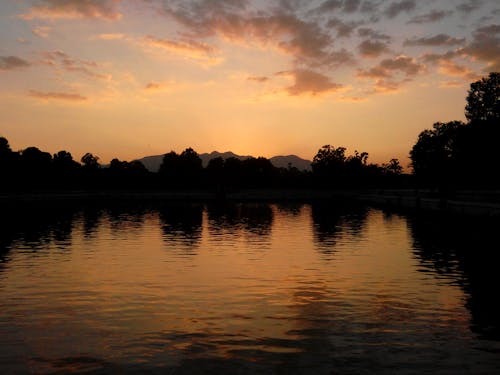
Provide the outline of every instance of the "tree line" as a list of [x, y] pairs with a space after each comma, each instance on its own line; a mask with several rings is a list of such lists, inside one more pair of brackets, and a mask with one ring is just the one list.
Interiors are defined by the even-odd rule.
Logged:
[[368, 162], [368, 153], [356, 151], [349, 155], [344, 147], [322, 146], [312, 160], [312, 171], [299, 170], [294, 167], [276, 168], [268, 158], [260, 157], [241, 160], [237, 158], [217, 158], [210, 160], [205, 168], [195, 150], [188, 148], [179, 154], [173, 151], [165, 154], [159, 172], [149, 172], [140, 161], [124, 161], [114, 158], [108, 166], [102, 166], [97, 156], [87, 152], [79, 161], [74, 160], [70, 152], [63, 150], [53, 155], [31, 146], [21, 151], [13, 151], [6, 138], [0, 136], [0, 190], [9, 192], [43, 190], [118, 189], [152, 188], [157, 189], [203, 188], [223, 192], [244, 188], [328, 188], [427, 187], [445, 190], [462, 187], [469, 188], [485, 188], [498, 187], [499, 163], [495, 160], [498, 154], [499, 124], [500, 73], [490, 73], [489, 76], [471, 84], [465, 109], [467, 122], [455, 121], [434, 124], [433, 129], [422, 131], [410, 152], [412, 174], [404, 174], [399, 159], [393, 159], [381, 165]]
[[162, 163], [158, 172], [149, 172], [140, 161], [122, 161], [115, 158], [106, 166], [101, 165], [98, 157], [88, 152], [77, 162], [70, 152], [63, 150], [52, 155], [35, 147], [29, 147], [21, 151], [13, 151], [6, 138], [0, 137], [0, 174], [2, 178], [0, 190], [4, 191], [63, 190], [96, 189], [170, 188], [201, 188], [224, 192], [245, 188], [282, 188], [347, 187], [361, 188], [367, 185], [380, 186], [403, 182], [405, 178], [398, 160], [394, 159], [383, 165], [371, 164], [367, 162], [368, 154], [364, 152], [347, 155], [344, 147], [324, 146], [319, 150], [312, 163], [312, 171], [300, 170], [295, 167], [281, 168], [275, 167], [269, 159], [263, 157], [240, 159], [233, 157], [225, 159], [218, 157], [210, 160], [205, 168], [196, 150], [188, 148], [179, 154], [173, 151], [164, 155]]

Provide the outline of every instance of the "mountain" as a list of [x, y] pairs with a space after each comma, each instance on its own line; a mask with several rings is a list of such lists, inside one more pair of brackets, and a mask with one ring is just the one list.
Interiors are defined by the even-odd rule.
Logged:
[[[303, 159], [295, 155], [289, 155], [287, 156], [275, 156], [269, 159], [275, 167], [284, 168], [288, 168], [289, 165], [300, 170], [311, 170], [311, 161]], [[201, 159], [203, 167], [207, 166], [210, 160], [219, 157], [225, 159], [233, 157], [242, 160], [243, 160], [253, 157], [248, 155], [244, 156], [235, 154], [229, 151], [221, 153], [216, 151], [209, 153], [198, 154]], [[157, 155], [153, 156], [147, 156], [141, 159], [137, 160], [142, 162], [149, 171], [156, 172], [159, 170], [164, 155]]]

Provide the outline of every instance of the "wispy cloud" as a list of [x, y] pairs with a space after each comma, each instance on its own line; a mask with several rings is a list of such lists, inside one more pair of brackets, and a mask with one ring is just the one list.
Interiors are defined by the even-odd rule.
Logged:
[[384, 13], [387, 17], [391, 18], [395, 18], [396, 17], [400, 14], [405, 12], [409, 12], [415, 9], [416, 8], [416, 4], [415, 0], [404, 0], [400, 1], [393, 2], [385, 9]]
[[69, 19], [88, 18], [96, 18], [108, 20], [118, 20], [122, 15], [117, 8], [122, 0], [39, 0], [25, 13], [20, 15], [20, 18], [27, 20], [38, 19], [52, 19], [65, 18]]
[[30, 90], [28, 95], [35, 98], [45, 100], [56, 100], [74, 102], [79, 102], [86, 101], [88, 98], [77, 93], [55, 92], [43, 92], [34, 90]]
[[16, 56], [0, 56], [0, 71], [14, 70], [16, 69], [25, 68], [31, 66], [31, 63], [23, 59]]
[[453, 11], [449, 10], [431, 10], [430, 12], [414, 16], [408, 22], [409, 24], [413, 23], [414, 24], [421, 24], [428, 23], [437, 22], [453, 14]]
[[121, 33], [105, 33], [103, 34], [98, 34], [96, 37], [96, 39], [105, 40], [121, 40], [126, 38], [125, 34]]
[[206, 43], [200, 42], [193, 39], [174, 40], [168, 39], [162, 39], [147, 35], [141, 42], [145, 45], [151, 47], [159, 48], [189, 59], [200, 60], [213, 64], [218, 64], [221, 60], [217, 48]]
[[414, 38], [405, 40], [404, 45], [407, 46], [450, 46], [464, 44], [466, 40], [465, 38], [457, 38], [450, 36], [446, 34], [439, 34], [437, 35], [428, 37]]
[[263, 83], [269, 81], [269, 77], [263, 76], [250, 76], [246, 78], [248, 79], [246, 80], [260, 83]]
[[55, 69], [73, 73], [78, 73], [82, 74], [88, 78], [96, 80], [110, 80], [111, 78], [110, 74], [105, 74], [98, 71], [99, 65], [97, 62], [88, 60], [76, 59], [61, 51], [50, 51], [42, 53], [42, 58], [41, 63], [55, 68]]

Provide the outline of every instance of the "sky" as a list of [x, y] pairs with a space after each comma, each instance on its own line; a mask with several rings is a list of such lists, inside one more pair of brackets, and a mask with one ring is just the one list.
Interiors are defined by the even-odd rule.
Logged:
[[14, 151], [33, 146], [52, 153], [69, 150], [77, 161], [87, 151], [99, 156], [103, 163], [115, 158], [129, 160], [193, 147], [197, 152], [226, 151], [267, 157], [294, 154], [310, 160], [324, 144], [369, 152], [369, 162], [382, 163], [394, 157], [408, 164], [408, 153], [421, 131], [440, 121], [464, 120], [465, 100], [470, 83], [500, 69], [500, 4], [494, 0], [176, 0], [5, 0], [0, 3], [0, 136], [6, 137]]

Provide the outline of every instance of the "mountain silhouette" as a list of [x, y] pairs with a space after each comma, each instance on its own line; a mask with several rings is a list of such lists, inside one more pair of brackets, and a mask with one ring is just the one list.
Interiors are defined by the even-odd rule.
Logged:
[[[286, 156], [275, 156], [269, 159], [275, 167], [283, 168], [294, 167], [300, 170], [311, 170], [311, 161], [303, 159], [295, 155], [288, 155]], [[238, 155], [230, 151], [222, 152], [212, 151], [214, 152], [199, 154], [200, 159], [201, 158], [203, 167], [207, 167], [209, 160], [219, 157], [226, 159], [233, 157], [242, 160], [243, 160], [253, 157], [248, 155]], [[149, 171], [154, 172], [158, 171], [162, 162], [164, 155], [156, 155], [152, 156], [147, 156], [136, 160], [143, 163], [143, 164]]]

